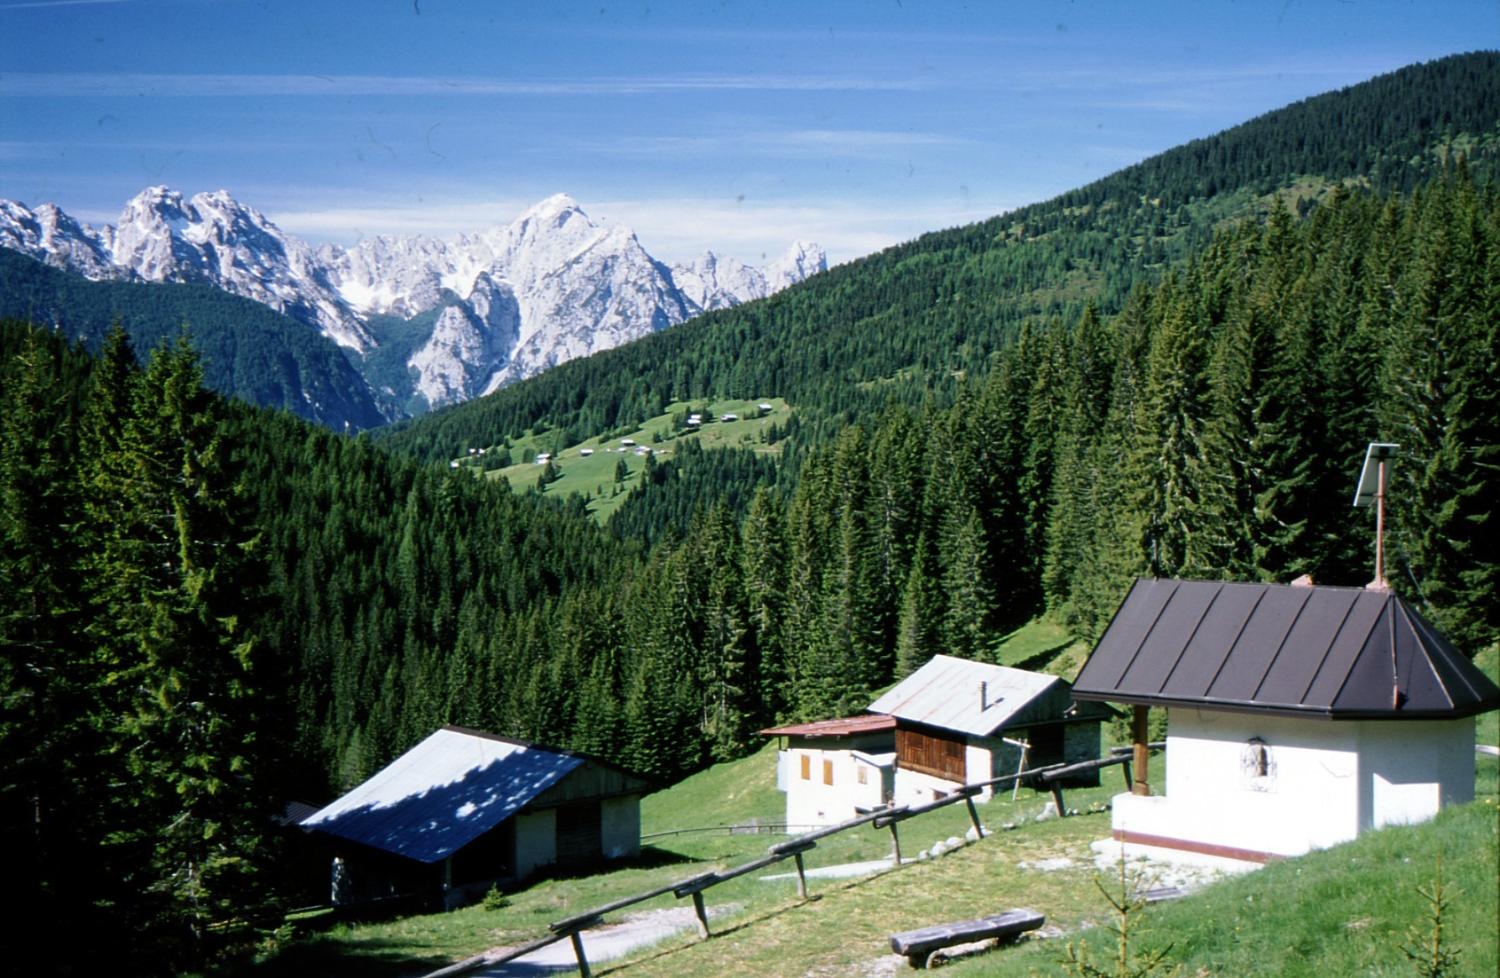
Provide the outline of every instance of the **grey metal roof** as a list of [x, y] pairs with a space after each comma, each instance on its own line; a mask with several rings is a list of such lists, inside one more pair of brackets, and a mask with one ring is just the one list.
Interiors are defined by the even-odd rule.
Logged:
[[[1002, 727], [1022, 719], [1027, 706], [1050, 692], [1066, 693], [1067, 683], [1057, 677], [1013, 668], [977, 662], [938, 654], [870, 705], [869, 711], [891, 715], [901, 720], [957, 731], [976, 736], [989, 736]], [[1059, 719], [1070, 703], [1064, 698], [1055, 711]], [[983, 702], [980, 690], [981, 682], [984, 686]], [[1043, 719], [1028, 715], [1023, 719]]]
[[1075, 698], [1152, 705], [1210, 705], [1226, 710], [1349, 718], [1436, 718], [1468, 716], [1500, 707], [1500, 690], [1395, 592], [1337, 587], [1143, 579], [1136, 582], [1075, 681]]
[[448, 727], [435, 732], [353, 790], [301, 822], [303, 827], [426, 863], [441, 861], [493, 828], [585, 762], [581, 758], [475, 732]]

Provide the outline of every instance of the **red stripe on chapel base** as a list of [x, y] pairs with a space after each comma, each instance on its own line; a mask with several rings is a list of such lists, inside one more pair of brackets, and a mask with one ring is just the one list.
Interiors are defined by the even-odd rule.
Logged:
[[1117, 842], [1145, 845], [1264, 864], [1269, 861], [1288, 858], [1277, 854], [1195, 841], [1164, 837], [1116, 829], [1112, 831], [1112, 836]]

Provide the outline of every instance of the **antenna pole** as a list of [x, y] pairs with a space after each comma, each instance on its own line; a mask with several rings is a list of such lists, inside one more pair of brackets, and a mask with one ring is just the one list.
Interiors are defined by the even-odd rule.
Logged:
[[1373, 589], [1388, 590], [1389, 586], [1384, 575], [1384, 561], [1383, 548], [1385, 485], [1386, 479], [1386, 463], [1382, 458], [1378, 465], [1378, 485], [1376, 495], [1377, 521], [1375, 578], [1371, 585]]

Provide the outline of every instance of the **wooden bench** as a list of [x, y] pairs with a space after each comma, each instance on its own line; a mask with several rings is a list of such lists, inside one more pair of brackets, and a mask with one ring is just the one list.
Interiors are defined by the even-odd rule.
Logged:
[[979, 919], [942, 924], [890, 935], [890, 946], [894, 952], [906, 956], [912, 968], [927, 968], [933, 952], [957, 945], [991, 939], [1005, 941], [1042, 926], [1045, 920], [1044, 915], [1029, 909], [1022, 908]]

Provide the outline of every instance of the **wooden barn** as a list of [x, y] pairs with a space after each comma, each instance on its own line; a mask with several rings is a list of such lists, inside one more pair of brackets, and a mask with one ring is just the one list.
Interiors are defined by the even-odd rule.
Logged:
[[[950, 793], [954, 788], [1049, 764], [1096, 759], [1100, 749], [1100, 722], [1111, 714], [1102, 704], [1075, 704], [1069, 684], [1059, 677], [938, 654], [870, 705], [869, 711], [894, 717], [896, 766], [893, 798], [896, 804], [920, 804]], [[1097, 771], [1079, 778], [1075, 783], [1097, 783]], [[986, 788], [977, 799], [988, 800], [992, 792]]]
[[473, 899], [495, 884], [515, 883], [548, 866], [581, 868], [640, 854], [639, 800], [648, 787], [644, 780], [597, 759], [570, 752], [552, 750], [452, 725], [438, 730], [349, 793], [301, 821], [301, 827], [330, 842], [334, 851], [333, 903], [349, 904], [401, 895], [431, 896], [451, 908]]
[[1167, 580], [1137, 580], [1075, 682], [1076, 698], [1134, 705], [1138, 740], [1145, 740], [1145, 709], [1154, 706], [1168, 709], [1165, 794], [1154, 794], [1138, 762], [1136, 792], [1115, 797], [1112, 809], [1112, 834], [1128, 851], [1190, 861], [1258, 863], [1348, 841], [1369, 828], [1427, 820], [1442, 806], [1473, 800], [1475, 767], [1474, 716], [1500, 707], [1500, 690], [1405, 601], [1388, 589]]

